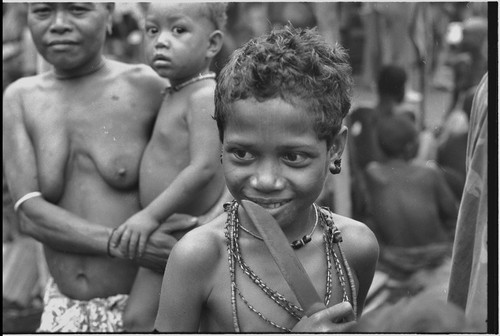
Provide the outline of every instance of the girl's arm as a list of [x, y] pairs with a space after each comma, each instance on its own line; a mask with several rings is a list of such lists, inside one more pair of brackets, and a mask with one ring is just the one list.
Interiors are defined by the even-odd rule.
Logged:
[[358, 319], [362, 314], [367, 294], [372, 282], [379, 255], [379, 246], [374, 234], [365, 224], [349, 219], [348, 225], [339, 226], [342, 233], [343, 241], [341, 247], [353, 274], [358, 279], [357, 308], [356, 315]]
[[198, 332], [201, 319], [202, 308], [210, 292], [213, 275], [220, 255], [219, 244], [216, 239], [212, 239], [205, 229], [200, 235], [198, 229], [190, 232], [176, 244], [171, 254], [164, 274], [158, 310], [155, 325], [155, 329], [161, 332], [188, 332], [193, 333]]

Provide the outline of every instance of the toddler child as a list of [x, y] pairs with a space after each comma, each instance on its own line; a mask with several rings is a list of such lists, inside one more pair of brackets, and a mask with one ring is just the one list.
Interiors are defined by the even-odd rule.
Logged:
[[[341, 123], [349, 110], [352, 85], [351, 70], [345, 51], [338, 45], [332, 47], [314, 30], [305, 30], [286, 27], [251, 40], [235, 52], [218, 77], [215, 104], [215, 112], [222, 148], [223, 169], [227, 187], [235, 200], [225, 206], [226, 215], [189, 232], [174, 247], [165, 271], [155, 329], [164, 332], [229, 332], [342, 331], [352, 324], [355, 317], [361, 315], [366, 294], [371, 283], [378, 256], [378, 245], [374, 235], [364, 224], [333, 213], [314, 204], [322, 189], [329, 171], [335, 174], [340, 172], [340, 160], [346, 141], [347, 129]], [[296, 253], [327, 308], [307, 317], [294, 294], [284, 279], [256, 228], [240, 204], [242, 200], [249, 200], [265, 208], [278, 223], [291, 244], [297, 247]]]
[[[148, 237], [164, 221], [175, 213], [182, 213], [206, 218], [198, 220], [200, 224], [222, 212], [226, 190], [219, 157], [220, 149], [216, 125], [213, 120], [214, 104], [215, 74], [208, 71], [211, 61], [221, 48], [223, 39], [222, 31], [226, 20], [226, 5], [221, 3], [184, 3], [154, 2], [148, 6], [145, 22], [145, 44], [147, 61], [161, 77], [169, 78], [171, 86], [166, 93], [149, 142], [141, 159], [139, 184], [140, 198], [143, 210], [131, 217], [114, 232], [111, 243], [119, 246], [131, 258], [143, 252]], [[142, 267], [138, 273], [124, 317], [126, 331], [152, 331], [159, 298], [162, 275]]]

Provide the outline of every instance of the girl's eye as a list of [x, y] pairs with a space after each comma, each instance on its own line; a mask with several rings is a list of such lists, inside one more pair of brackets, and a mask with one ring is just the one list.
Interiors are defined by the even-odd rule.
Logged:
[[283, 155], [283, 157], [284, 161], [288, 162], [288, 163], [297, 165], [300, 164], [304, 163], [307, 159], [308, 158], [304, 155], [299, 153], [290, 152]]
[[247, 161], [251, 160], [255, 157], [252, 154], [244, 150], [240, 150], [238, 149], [233, 151], [233, 155], [238, 159], [240, 160]]

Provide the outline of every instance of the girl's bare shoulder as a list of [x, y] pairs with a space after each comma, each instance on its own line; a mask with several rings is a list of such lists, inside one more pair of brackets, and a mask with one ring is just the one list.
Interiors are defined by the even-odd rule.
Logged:
[[225, 255], [226, 247], [225, 228], [226, 214], [222, 214], [210, 222], [194, 229], [188, 232], [174, 247], [172, 253], [177, 257], [182, 258], [187, 262], [192, 262], [200, 266], [207, 267], [214, 264], [216, 262]]
[[342, 246], [348, 256], [348, 258], [361, 267], [368, 264], [375, 264], [378, 258], [379, 248], [378, 242], [374, 234], [369, 227], [365, 224], [356, 220], [343, 216], [337, 214], [333, 214], [333, 218], [334, 222], [341, 233], [342, 239]]

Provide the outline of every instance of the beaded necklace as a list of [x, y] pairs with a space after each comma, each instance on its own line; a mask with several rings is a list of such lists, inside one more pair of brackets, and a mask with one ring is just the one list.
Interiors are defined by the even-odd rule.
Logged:
[[[312, 236], [317, 226], [318, 222], [318, 211], [317, 207], [314, 203], [313, 206], [315, 213], [315, 222], [312, 229], [310, 233], [305, 235], [300, 239], [295, 240], [290, 244], [293, 249], [299, 249], [301, 248], [310, 242], [312, 238]], [[244, 231], [255, 238], [259, 240], [263, 241], [263, 238], [251, 231], [246, 228], [242, 225], [240, 223], [239, 227]]]
[[[239, 204], [235, 201], [224, 204], [224, 209], [227, 214], [227, 219], [225, 229], [231, 285], [231, 302], [233, 313], [233, 326], [236, 332], [241, 332], [238, 319], [236, 300], [236, 296], [239, 296], [243, 303], [253, 312], [267, 323], [282, 331], [290, 332], [290, 329], [279, 325], [266, 317], [254, 308], [243, 295], [237, 285], [236, 280], [236, 265], [271, 299], [291, 316], [298, 321], [303, 317], [303, 309], [300, 307], [290, 302], [281, 294], [268, 287], [253, 271], [245, 262], [242, 257], [239, 245], [239, 230], [242, 228], [239, 222], [238, 215], [238, 210]], [[352, 302], [355, 313], [356, 311], [356, 289], [350, 268], [339, 244], [342, 240], [340, 232], [335, 225], [330, 211], [326, 209], [319, 210], [320, 223], [323, 228], [323, 238], [325, 249], [327, 268], [326, 291], [324, 300], [326, 307], [330, 302], [332, 291], [332, 259], [343, 292], [342, 301]], [[349, 299], [345, 277], [342, 268], [342, 264], [337, 255], [334, 248], [334, 244], [337, 244], [339, 250], [343, 261], [343, 265], [346, 270], [351, 292], [351, 300]]]
[[206, 74], [200, 74], [197, 76], [183, 82], [177, 85], [172, 85], [171, 88], [174, 91], [179, 91], [183, 88], [189, 85], [202, 80], [209, 79], [215, 79], [216, 75], [214, 72], [210, 72]]

